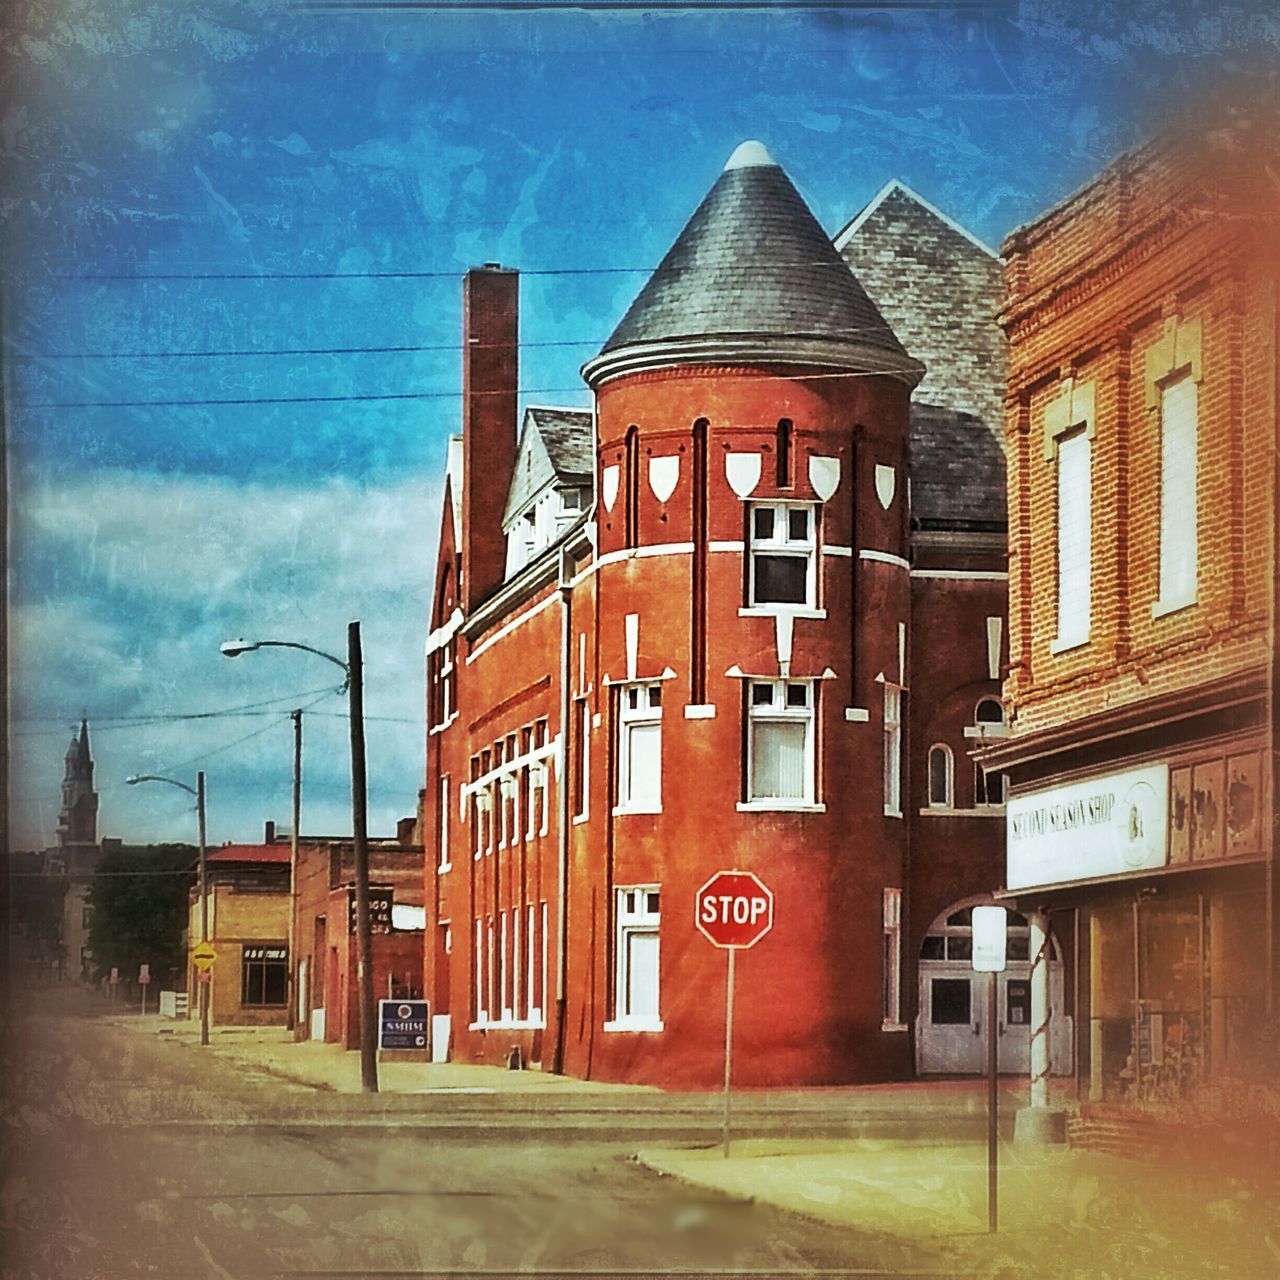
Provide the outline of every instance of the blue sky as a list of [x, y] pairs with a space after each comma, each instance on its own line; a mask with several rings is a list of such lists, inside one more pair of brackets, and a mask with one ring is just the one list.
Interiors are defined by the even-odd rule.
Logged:
[[[1202, 89], [1280, 49], [1280, 22], [1264, 0], [1219, 4], [1046, 0], [943, 7], [779, 11], [491, 12], [288, 10], [276, 0], [16, 0], [4, 31], [0, 215], [12, 516], [13, 837], [20, 848], [53, 841], [63, 754], [73, 722], [90, 716], [105, 833], [134, 841], [191, 838], [195, 824], [180, 791], [123, 786], [129, 773], [208, 774], [211, 841], [254, 839], [267, 817], [288, 823], [292, 707], [307, 704], [304, 830], [350, 831], [345, 719], [326, 662], [286, 650], [220, 659], [218, 641], [240, 635], [299, 640], [341, 654], [348, 618], [361, 617], [365, 635], [372, 833], [413, 811], [422, 768], [422, 656], [445, 439], [459, 424], [460, 273], [490, 260], [524, 270], [521, 383], [529, 402], [588, 404], [577, 370], [599, 347], [741, 139], [762, 138], [833, 234], [891, 178], [898, 177], [989, 244], [1064, 196]], [[247, 713], [198, 719], [171, 717], [240, 707]]]

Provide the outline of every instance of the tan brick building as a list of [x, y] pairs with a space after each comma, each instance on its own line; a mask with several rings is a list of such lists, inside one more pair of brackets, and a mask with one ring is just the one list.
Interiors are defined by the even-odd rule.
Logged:
[[[1276, 519], [1277, 278], [1274, 137], [1243, 120], [1228, 131], [1165, 137], [1115, 163], [1084, 188], [1007, 239], [1004, 324], [1011, 348], [1006, 427], [1010, 504], [1010, 738], [984, 754], [986, 765], [1007, 772], [1007, 886], [1012, 905], [1032, 916], [1033, 951], [1049, 925], [1076, 954], [1074, 1043], [1076, 1068], [1089, 1097], [1130, 1100], [1175, 1094], [1192, 1081], [1245, 1061], [1277, 999], [1273, 725]], [[1043, 1076], [1046, 1036], [1033, 1043], [1032, 1080]], [[1033, 1025], [1042, 1031], [1045, 1004], [1033, 977]]]

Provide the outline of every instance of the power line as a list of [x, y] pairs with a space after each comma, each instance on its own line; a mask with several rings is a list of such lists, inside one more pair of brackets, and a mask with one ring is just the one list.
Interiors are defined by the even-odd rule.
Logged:
[[[461, 390], [388, 393], [363, 393], [342, 395], [279, 397], [247, 397], [214, 399], [194, 398], [136, 401], [36, 402], [24, 405], [25, 410], [186, 408], [191, 407], [238, 407], [261, 405], [394, 402], [463, 398]], [[744, 378], [756, 381], [794, 382], [899, 375], [901, 368], [886, 368], [824, 373], [780, 374], [742, 374]], [[585, 385], [559, 387], [518, 388], [514, 390], [471, 391], [470, 395], [517, 395], [522, 396], [583, 394], [590, 390]]]
[[[229, 349], [171, 351], [71, 352], [41, 352], [17, 353], [19, 358], [28, 360], [217, 358], [372, 354], [388, 354], [497, 349], [507, 344], [481, 343], [468, 344], [440, 344], [262, 349]], [[604, 339], [520, 342], [519, 349], [582, 347], [603, 345]]]
[[[54, 279], [86, 282], [100, 282], [251, 281], [262, 282], [318, 280], [410, 280], [439, 279], [462, 280], [467, 273], [463, 271], [387, 271], [383, 272], [284, 272], [280, 273], [246, 272], [213, 273], [207, 272], [75, 274], [59, 275]], [[512, 273], [527, 277], [587, 276], [596, 275], [651, 274], [655, 267], [636, 267], [525, 269]]]

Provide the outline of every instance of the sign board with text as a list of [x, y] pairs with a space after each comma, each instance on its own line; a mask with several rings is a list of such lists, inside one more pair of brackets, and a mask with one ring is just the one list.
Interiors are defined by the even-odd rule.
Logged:
[[[393, 928], [392, 916], [394, 892], [392, 888], [369, 887], [369, 908], [372, 934], [391, 933]], [[357, 918], [356, 895], [354, 889], [348, 889], [349, 917], [349, 934], [355, 934], [357, 927]]]
[[1003, 972], [1006, 967], [1007, 913], [1003, 906], [984, 905], [972, 907], [972, 944], [971, 962], [974, 972]]
[[401, 1000], [379, 1000], [379, 1033], [378, 1048], [385, 1049], [425, 1050], [428, 1046], [429, 1007], [427, 1001]]
[[722, 871], [713, 876], [697, 893], [695, 901], [695, 922], [698, 929], [717, 947], [739, 949], [750, 948], [772, 929], [774, 910], [774, 895], [752, 872]]
[[1114, 773], [1010, 798], [1006, 806], [1007, 864], [1006, 887], [1011, 890], [1095, 879], [1162, 867], [1167, 863], [1168, 838], [1169, 773], [1166, 765], [1155, 765]]

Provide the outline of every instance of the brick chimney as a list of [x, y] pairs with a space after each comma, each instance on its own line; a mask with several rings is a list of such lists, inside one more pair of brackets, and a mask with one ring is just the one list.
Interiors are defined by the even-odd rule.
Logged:
[[464, 281], [463, 385], [463, 446], [462, 595], [465, 612], [469, 613], [501, 584], [505, 575], [506, 549], [501, 523], [515, 462], [517, 434], [518, 338], [518, 272], [492, 264], [469, 270]]
[[276, 825], [274, 821], [268, 820], [265, 823], [264, 838], [264, 844], [269, 845], [275, 843], [276, 831]]

